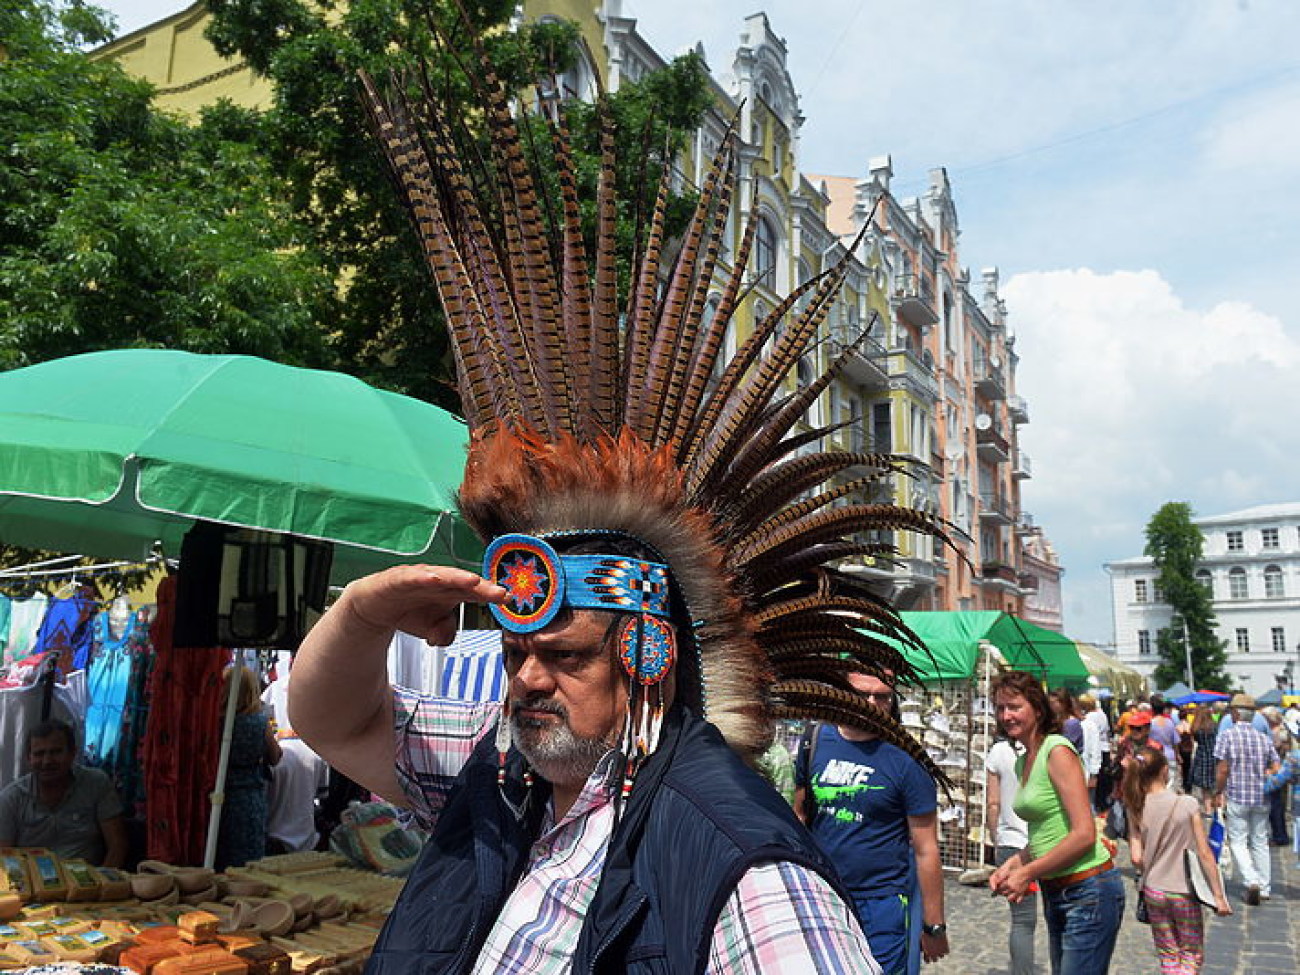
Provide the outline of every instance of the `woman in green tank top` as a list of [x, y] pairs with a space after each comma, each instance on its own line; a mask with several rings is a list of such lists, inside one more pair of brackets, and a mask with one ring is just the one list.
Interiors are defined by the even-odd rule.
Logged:
[[1123, 915], [1125, 895], [1122, 881], [1097, 833], [1082, 764], [1073, 746], [1060, 733], [1060, 726], [1039, 680], [1029, 673], [1011, 672], [999, 676], [992, 689], [998, 722], [1009, 738], [1023, 746], [1026, 752], [1016, 765], [1021, 784], [1013, 809], [1028, 825], [1029, 845], [1002, 865], [990, 878], [991, 889], [1016, 903], [1037, 883], [1042, 889], [1052, 975], [1102, 975], [1107, 972]]

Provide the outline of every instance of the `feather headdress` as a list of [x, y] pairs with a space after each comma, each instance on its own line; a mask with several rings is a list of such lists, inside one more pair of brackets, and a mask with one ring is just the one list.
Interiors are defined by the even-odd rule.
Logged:
[[471, 168], [432, 92], [413, 98], [396, 82], [384, 93], [363, 77], [372, 121], [406, 201], [445, 310], [471, 442], [460, 502], [464, 516], [486, 541], [511, 533], [538, 535], [607, 531], [637, 538], [669, 566], [689, 618], [677, 687], [740, 753], [752, 758], [771, 743], [774, 717], [812, 717], [865, 728], [907, 749], [939, 779], [944, 777], [906, 731], [852, 693], [844, 675], [850, 668], [914, 678], [898, 642], [919, 645], [890, 606], [837, 564], [849, 558], [886, 553], [862, 539], [868, 532], [907, 530], [945, 537], [940, 521], [913, 509], [855, 500], [871, 482], [904, 472], [906, 462], [894, 456], [815, 450], [829, 429], [803, 430], [800, 422], [858, 346], [843, 349], [816, 380], [792, 391], [787, 377], [816, 339], [849, 268], [851, 248], [835, 266], [800, 286], [761, 320], [729, 359], [724, 356], [726, 330], [745, 297], [746, 268], [758, 225], [751, 215], [729, 267], [720, 259], [735, 184], [736, 132], [727, 133], [699, 190], [699, 200], [673, 260], [666, 257], [664, 224], [669, 180], [663, 179], [626, 295], [616, 293], [614, 139], [608, 113], [603, 108], [594, 254], [584, 248], [577, 184], [562, 123], [555, 123], [553, 150], [560, 195], [560, 227], [549, 234], [537, 179], [502, 87], [484, 66], [481, 82], [491, 155]]

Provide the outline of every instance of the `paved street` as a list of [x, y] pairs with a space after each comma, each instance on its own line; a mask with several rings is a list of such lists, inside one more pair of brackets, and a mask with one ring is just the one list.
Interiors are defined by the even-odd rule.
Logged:
[[[1220, 919], [1207, 910], [1207, 943], [1204, 975], [1291, 975], [1300, 971], [1300, 874], [1290, 849], [1273, 848], [1273, 897], [1255, 909], [1243, 905], [1240, 882], [1230, 881], [1227, 890], [1235, 911], [1232, 917]], [[991, 896], [987, 888], [959, 885], [954, 874], [947, 876], [945, 894], [953, 955], [939, 963], [923, 967], [923, 975], [1000, 975], [1009, 971], [1006, 936], [1009, 930], [1009, 912], [1005, 901]], [[1128, 903], [1111, 971], [1134, 975], [1160, 972], [1149, 929], [1133, 918], [1134, 892], [1133, 873], [1121, 844]], [[1040, 915], [1036, 933], [1036, 960], [1038, 972], [1049, 973], [1046, 930]]]

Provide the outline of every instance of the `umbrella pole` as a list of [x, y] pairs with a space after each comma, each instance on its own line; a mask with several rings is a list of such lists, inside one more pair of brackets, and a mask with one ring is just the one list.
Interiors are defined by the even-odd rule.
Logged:
[[228, 682], [228, 692], [217, 772], [213, 791], [210, 796], [211, 806], [205, 849], [203, 867], [213, 868], [215, 861], [220, 825], [225, 796], [225, 784], [227, 776], [239, 688], [239, 682], [233, 678], [238, 672], [235, 668], [244, 665], [244, 650], [238, 650], [233, 658], [231, 676]]

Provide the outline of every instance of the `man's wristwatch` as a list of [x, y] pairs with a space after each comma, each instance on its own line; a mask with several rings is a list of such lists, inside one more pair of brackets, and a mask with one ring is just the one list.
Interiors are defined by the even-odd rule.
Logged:
[[923, 933], [932, 937], [937, 937], [945, 935], [947, 930], [946, 922], [936, 924], [923, 924], [922, 929]]

